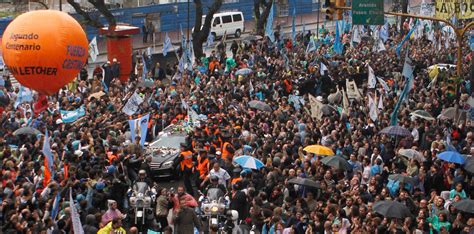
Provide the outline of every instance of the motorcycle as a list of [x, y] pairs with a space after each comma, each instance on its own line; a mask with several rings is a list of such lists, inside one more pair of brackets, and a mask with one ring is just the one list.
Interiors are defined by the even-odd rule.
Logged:
[[204, 226], [203, 230], [209, 230], [204, 233], [232, 233], [232, 229], [237, 226], [236, 222], [238, 218], [238, 212], [234, 210], [229, 210], [229, 206], [230, 202], [229, 197], [224, 194], [221, 189], [216, 188], [212, 188], [208, 190], [206, 196], [200, 192], [200, 196], [199, 200], [200, 206], [197, 207], [197, 212], [201, 218]]
[[151, 190], [146, 182], [136, 182], [132, 188], [131, 194], [129, 199], [131, 210], [133, 210], [134, 224], [140, 227], [145, 227], [146, 224], [151, 224], [154, 219], [153, 207], [154, 195], [152, 190]]

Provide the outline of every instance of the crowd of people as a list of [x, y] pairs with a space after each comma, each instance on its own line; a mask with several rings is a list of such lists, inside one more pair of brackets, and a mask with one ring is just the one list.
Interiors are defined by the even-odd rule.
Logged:
[[[473, 211], [459, 211], [451, 204], [474, 196], [472, 173], [461, 164], [447, 162], [436, 157], [447, 149], [465, 155], [471, 155], [474, 137], [469, 114], [461, 113], [450, 118], [437, 118], [444, 110], [457, 105], [463, 108], [468, 102], [472, 88], [469, 81], [471, 54], [469, 48], [463, 48], [461, 78], [452, 92], [450, 80], [456, 73], [455, 68], [440, 69], [433, 78], [428, 67], [437, 64], [455, 64], [456, 48], [451, 38], [442, 35], [440, 27], [435, 29], [435, 40], [428, 40], [428, 31], [407, 41], [399, 57], [395, 50], [408, 31], [391, 27], [383, 50], [376, 49], [379, 40], [373, 27], [358, 28], [363, 40], [354, 43], [352, 27], [343, 28], [340, 36], [344, 51], [338, 55], [334, 50], [335, 32], [324, 29], [316, 33], [309, 31], [299, 33], [295, 39], [277, 34], [274, 44], [267, 38], [232, 43], [232, 55], [227, 55], [222, 47], [195, 61], [192, 68], [183, 70], [176, 64], [153, 64], [138, 52], [129, 82], [122, 84], [118, 78], [119, 61], [95, 70], [93, 74], [83, 76], [48, 99], [49, 107], [40, 113], [33, 113], [34, 100], [15, 105], [21, 88], [12, 86], [8, 75], [1, 84], [0, 155], [2, 173], [0, 219], [3, 233], [72, 233], [73, 227], [70, 202], [74, 202], [85, 233], [137, 233], [138, 229], [129, 218], [128, 190], [137, 181], [145, 181], [156, 188], [155, 214], [156, 220], [154, 229], [168, 233], [192, 233], [194, 228], [205, 231], [194, 210], [199, 189], [220, 188], [230, 196], [230, 208], [238, 211], [240, 223], [248, 225], [257, 233], [472, 233], [474, 229]], [[150, 113], [146, 142], [151, 142], [165, 126], [186, 122], [188, 111], [183, 103], [208, 119], [193, 127], [181, 149], [182, 153], [176, 169], [184, 176], [184, 183], [174, 192], [152, 180], [151, 156], [146, 154], [139, 137], [131, 140], [128, 119]], [[406, 82], [402, 72], [406, 53], [414, 65], [413, 86], [397, 112], [397, 124], [411, 132], [411, 136], [397, 137], [378, 133], [391, 124], [390, 118]], [[374, 205], [381, 201], [398, 201], [408, 208], [410, 214], [395, 218], [375, 211]], [[43, 145], [45, 132], [49, 132], [53, 162], [51, 178], [46, 184]], [[256, 170], [239, 167], [232, 159], [246, 154], [262, 161], [264, 166]], [[131, 118], [122, 112], [123, 106], [134, 93], [138, 93], [145, 100]], [[86, 115], [73, 123], [63, 123], [59, 110], [74, 110], [85, 106]], [[327, 157], [342, 157], [352, 166], [348, 170], [327, 166], [320, 161]], [[326, 156], [305, 152], [304, 147], [318, 145], [330, 148], [338, 156]], [[345, 101], [346, 80], [355, 81], [361, 96]], [[315, 116], [310, 95], [332, 109]], [[380, 80], [373, 89], [368, 87], [368, 65]], [[409, 159], [399, 154], [400, 149], [413, 149], [422, 157]], [[288, 182], [296, 178], [316, 181], [318, 186], [306, 186]], [[40, 134], [14, 134], [16, 130], [28, 126], [39, 130]], [[272, 109], [266, 110], [248, 107], [249, 101], [261, 101]], [[409, 114], [417, 110], [423, 110], [435, 118], [421, 118]], [[369, 99], [378, 101], [376, 116], [371, 115]], [[411, 179], [403, 182], [388, 178], [395, 173]], [[317, 49], [308, 51], [308, 44], [314, 42]], [[152, 67], [146, 75], [142, 74], [144, 66]], [[251, 71], [241, 75], [236, 72], [246, 68]], [[149, 80], [154, 86], [140, 85]], [[105, 95], [100, 96], [91, 95], [102, 91]], [[109, 69], [104, 78], [102, 69]]]

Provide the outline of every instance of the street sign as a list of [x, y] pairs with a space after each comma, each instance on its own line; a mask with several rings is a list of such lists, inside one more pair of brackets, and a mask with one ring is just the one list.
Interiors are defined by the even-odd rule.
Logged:
[[384, 0], [352, 0], [352, 15], [353, 25], [384, 25]]

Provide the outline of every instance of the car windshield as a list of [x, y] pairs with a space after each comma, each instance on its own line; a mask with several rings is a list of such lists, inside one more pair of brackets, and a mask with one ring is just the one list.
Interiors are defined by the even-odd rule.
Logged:
[[156, 141], [149, 145], [153, 148], [162, 148], [162, 147], [179, 149], [180, 148], [180, 144], [185, 142], [185, 137], [181, 135], [163, 135]]

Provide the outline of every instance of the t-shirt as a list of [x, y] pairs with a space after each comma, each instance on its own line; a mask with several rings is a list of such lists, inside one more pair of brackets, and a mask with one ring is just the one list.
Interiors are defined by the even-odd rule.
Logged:
[[230, 179], [231, 178], [227, 171], [221, 168], [217, 171], [216, 172], [213, 168], [210, 172], [209, 175], [212, 176], [214, 175], [218, 177], [219, 183], [220, 184], [226, 186], [226, 181]]

